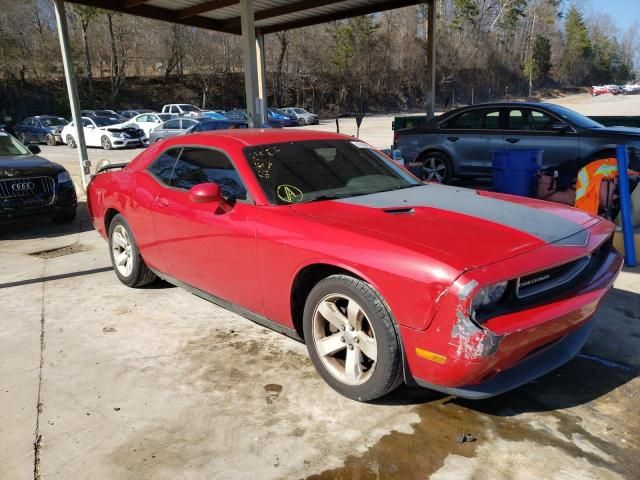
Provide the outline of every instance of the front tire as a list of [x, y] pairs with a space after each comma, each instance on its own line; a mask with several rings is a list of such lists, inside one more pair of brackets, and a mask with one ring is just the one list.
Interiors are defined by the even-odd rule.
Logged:
[[434, 182], [444, 184], [449, 184], [451, 181], [453, 172], [452, 163], [446, 154], [439, 152], [428, 152], [421, 155], [417, 160], [421, 165], [419, 174], [419, 178], [424, 181]]
[[346, 275], [332, 275], [319, 282], [311, 291], [305, 303], [303, 325], [305, 342], [311, 359], [322, 378], [335, 390], [346, 397], [360, 401], [369, 401], [383, 396], [395, 389], [402, 380], [401, 350], [398, 337], [391, 314], [385, 302], [372, 286], [362, 280]]
[[112, 149], [112, 145], [110, 139], [106, 136], [102, 136], [101, 140], [101, 144], [104, 150], [110, 150]]
[[122, 215], [118, 214], [113, 219], [109, 227], [109, 244], [110, 256], [113, 267], [117, 277], [125, 285], [134, 288], [140, 287], [151, 283], [156, 279], [156, 275], [147, 266], [143, 260], [128, 223]]
[[300, 118], [299, 120], [298, 118], [298, 125], [301, 126], [306, 126], [307, 124], [306, 120], [304, 118]]
[[74, 139], [71, 135], [68, 135], [66, 138], [66, 142], [68, 147], [72, 149], [75, 149], [76, 147], [76, 143]]

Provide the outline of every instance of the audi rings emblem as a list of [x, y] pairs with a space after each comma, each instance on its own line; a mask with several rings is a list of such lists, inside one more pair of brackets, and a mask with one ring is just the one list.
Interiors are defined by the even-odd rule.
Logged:
[[33, 190], [35, 188], [35, 184], [32, 182], [24, 182], [20, 183], [16, 183], [11, 186], [11, 189], [16, 192], [23, 191]]

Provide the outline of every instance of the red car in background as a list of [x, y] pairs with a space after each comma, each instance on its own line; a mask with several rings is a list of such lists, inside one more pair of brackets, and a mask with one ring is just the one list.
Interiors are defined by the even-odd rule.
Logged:
[[591, 92], [592, 96], [596, 96], [604, 94], [610, 93], [609, 88], [606, 86], [592, 86], [591, 88]]
[[346, 136], [320, 132], [264, 130], [236, 130], [180, 136], [153, 145], [121, 170], [97, 174], [88, 187], [89, 209], [96, 229], [107, 239], [115, 273], [125, 286], [140, 287], [160, 277], [264, 325], [304, 341], [315, 366], [327, 383], [344, 396], [363, 401], [375, 399], [394, 389], [402, 381], [469, 398], [482, 398], [499, 394], [530, 381], [568, 361], [581, 348], [593, 326], [592, 315], [621, 268], [621, 257], [612, 247], [613, 224], [578, 210], [536, 200], [422, 182], [367, 144]]

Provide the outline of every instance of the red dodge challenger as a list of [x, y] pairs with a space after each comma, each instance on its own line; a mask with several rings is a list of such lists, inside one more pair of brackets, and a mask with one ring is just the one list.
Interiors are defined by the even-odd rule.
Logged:
[[433, 184], [424, 184], [371, 146], [347, 136], [321, 132], [269, 130], [235, 130], [179, 136], [153, 145], [121, 170], [111, 169], [95, 176], [88, 188], [89, 209], [96, 229], [107, 239], [115, 273], [125, 286], [140, 287], [159, 277], [259, 323], [304, 341], [317, 371], [331, 387], [348, 397], [365, 402], [387, 394], [403, 381], [466, 398], [486, 398], [518, 387], [565, 363], [580, 350], [593, 327], [592, 316], [621, 269], [621, 257], [612, 247], [613, 224], [575, 209], [536, 200]]

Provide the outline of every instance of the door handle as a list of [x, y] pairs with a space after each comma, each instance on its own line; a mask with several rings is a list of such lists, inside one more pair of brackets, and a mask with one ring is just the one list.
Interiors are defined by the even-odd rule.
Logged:
[[158, 205], [164, 207], [165, 207], [169, 206], [169, 202], [168, 200], [163, 198], [159, 198], [158, 201]]
[[459, 140], [459, 137], [450, 136], [452, 137], [447, 137], [447, 141], [448, 140], [452, 142], [455, 142]]
[[513, 144], [517, 143], [521, 140], [517, 138], [507, 138], [506, 141]]

